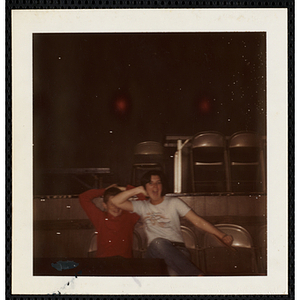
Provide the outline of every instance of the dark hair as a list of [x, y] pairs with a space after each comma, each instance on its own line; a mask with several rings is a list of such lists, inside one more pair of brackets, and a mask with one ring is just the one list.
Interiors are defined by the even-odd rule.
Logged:
[[162, 194], [160, 195], [164, 196], [168, 191], [168, 183], [165, 175], [162, 171], [158, 170], [152, 170], [147, 172], [142, 176], [141, 180], [141, 184], [146, 190], [146, 184], [150, 182], [151, 180], [151, 176], [159, 176], [162, 184]]
[[120, 193], [122, 191], [119, 188], [115, 187], [110, 187], [112, 188], [107, 188], [109, 189], [105, 190], [103, 198], [104, 203], [107, 203], [110, 197], [113, 196], [114, 196]]

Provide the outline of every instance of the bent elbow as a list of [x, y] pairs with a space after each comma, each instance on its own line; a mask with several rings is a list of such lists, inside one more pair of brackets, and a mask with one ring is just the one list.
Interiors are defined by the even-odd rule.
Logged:
[[120, 208], [120, 204], [121, 206], [120, 201], [118, 201], [117, 197], [113, 197], [109, 200], [111, 200], [112, 204], [119, 208]]

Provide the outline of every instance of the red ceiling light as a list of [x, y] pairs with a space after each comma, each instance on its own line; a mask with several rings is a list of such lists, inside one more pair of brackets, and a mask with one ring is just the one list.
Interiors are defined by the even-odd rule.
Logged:
[[113, 114], [120, 118], [127, 118], [131, 111], [131, 102], [130, 97], [124, 94], [120, 94], [116, 96], [112, 99], [111, 105], [112, 103], [111, 108]]
[[197, 111], [201, 114], [209, 114], [211, 112], [212, 108], [211, 102], [207, 97], [203, 97], [197, 101]]

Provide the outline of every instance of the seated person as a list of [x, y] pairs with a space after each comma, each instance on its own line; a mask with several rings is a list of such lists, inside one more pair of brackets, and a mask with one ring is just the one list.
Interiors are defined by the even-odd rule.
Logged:
[[[183, 275], [195, 275], [199, 276], [203, 275], [202, 271], [197, 268], [189, 259], [189, 252], [185, 246], [180, 227], [180, 217], [184, 217], [200, 229], [215, 235], [224, 243], [229, 246], [232, 244], [233, 238], [224, 233], [211, 224], [206, 221], [191, 210], [187, 204], [176, 197], [165, 197], [167, 182], [163, 172], [154, 170], [156, 171], [150, 171], [144, 174], [141, 180], [141, 186], [122, 192], [112, 198], [112, 203], [121, 209], [136, 213], [141, 216], [142, 220], [145, 225], [145, 230], [148, 240], [148, 245], [146, 257], [157, 258], [164, 259], [172, 274]], [[150, 198], [146, 201], [129, 201], [128, 198], [141, 193]]]
[[[79, 195], [79, 200], [82, 207], [93, 224], [98, 233], [97, 240], [97, 250], [96, 257], [103, 257], [120, 256], [126, 258], [132, 258], [132, 253], [133, 235], [134, 227], [140, 217], [136, 214], [125, 211], [117, 207], [111, 202], [111, 198], [121, 192], [121, 190], [126, 188], [118, 188], [115, 184], [105, 189], [91, 189]], [[103, 205], [106, 211], [102, 211], [93, 203], [93, 199], [104, 195], [103, 201]], [[143, 196], [140, 198], [145, 199]], [[129, 185], [127, 188], [131, 188]]]

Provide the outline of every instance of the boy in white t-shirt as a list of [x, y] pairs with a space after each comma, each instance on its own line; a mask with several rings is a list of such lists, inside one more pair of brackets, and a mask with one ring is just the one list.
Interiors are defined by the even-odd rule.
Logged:
[[[160, 171], [148, 171], [141, 179], [141, 186], [120, 193], [111, 199], [112, 203], [120, 208], [140, 215], [145, 225], [145, 230], [148, 240], [147, 257], [158, 258], [164, 259], [166, 263], [171, 270], [178, 275], [204, 275], [189, 259], [189, 252], [185, 246], [180, 227], [180, 217], [184, 217], [192, 223], [198, 228], [215, 235], [224, 243], [229, 246], [231, 245], [233, 240], [232, 236], [227, 235], [205, 220], [192, 211], [190, 207], [178, 198], [165, 196], [167, 183], [164, 174]], [[127, 199], [141, 193], [150, 198], [144, 201], [130, 201]]]

